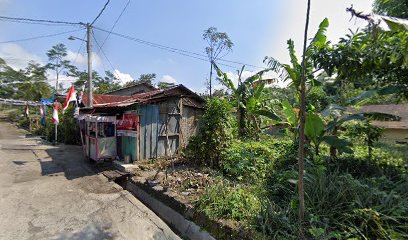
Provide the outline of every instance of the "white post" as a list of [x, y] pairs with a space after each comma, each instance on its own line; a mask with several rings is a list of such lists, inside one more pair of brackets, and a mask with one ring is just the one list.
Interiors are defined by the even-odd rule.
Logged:
[[57, 128], [58, 124], [55, 124], [55, 144], [54, 142], [55, 146], [57, 144], [57, 140], [58, 126]]

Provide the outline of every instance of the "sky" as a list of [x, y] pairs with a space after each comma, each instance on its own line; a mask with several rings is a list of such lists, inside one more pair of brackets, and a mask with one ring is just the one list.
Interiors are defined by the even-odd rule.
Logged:
[[[265, 67], [262, 60], [267, 56], [271, 56], [283, 63], [289, 62], [286, 40], [294, 39], [299, 58], [302, 48], [307, 0], [256, 0], [248, 1], [227, 0], [219, 1], [215, 0], [197, 1], [180, 0], [164, 1], [111, 0], [106, 9], [95, 23], [93, 31], [96, 40], [100, 45], [109, 34], [95, 28], [103, 29], [109, 32], [116, 21], [113, 32], [150, 42], [195, 53], [204, 55], [206, 44], [202, 37], [204, 30], [214, 26], [221, 32], [226, 32], [234, 44], [233, 49], [224, 59], [256, 66], [245, 68], [244, 77], [249, 76]], [[112, 34], [110, 34], [100, 52], [97, 43], [93, 39], [93, 68], [99, 72], [109, 70], [115, 73], [122, 83], [138, 78], [140, 74], [157, 73], [156, 83], [162, 81], [182, 84], [197, 92], [206, 92], [205, 84], [209, 77], [210, 66], [209, 62], [153, 47]], [[67, 58], [81, 69], [86, 69], [87, 60], [85, 44], [80, 40], [72, 41], [67, 39], [70, 35], [83, 39], [86, 33], [84, 29], [74, 26], [53, 26], [0, 21], [0, 56], [15, 69], [24, 68], [31, 59], [44, 65], [47, 61], [46, 52], [55, 44], [62, 43], [66, 45], [68, 50]], [[34, 1], [20, 0], [0, 0], [0, 16], [55, 20], [74, 22], [92, 22], [105, 4], [107, 0], [38, 0]], [[314, 35], [320, 22], [327, 16], [330, 23], [327, 34], [330, 41], [337, 42], [339, 38], [348, 33], [348, 29], [357, 29], [367, 25], [363, 20], [350, 19], [351, 15], [344, 10], [352, 5], [356, 9], [370, 14], [373, 0], [312, 0], [309, 33], [310, 38]], [[229, 66], [219, 65], [232, 78], [236, 79], [236, 72], [243, 65], [221, 61]], [[24, 41], [6, 42], [53, 34], [59, 35]], [[61, 77], [64, 86], [68, 86], [75, 80], [67, 77]], [[51, 84], [55, 84], [55, 74], [49, 72], [48, 78]], [[221, 84], [214, 82], [215, 88], [221, 88]], [[119, 20], [117, 19], [127, 4], [126, 8]], [[74, 32], [59, 34], [68, 31]], [[280, 86], [286, 85], [280, 82]]]

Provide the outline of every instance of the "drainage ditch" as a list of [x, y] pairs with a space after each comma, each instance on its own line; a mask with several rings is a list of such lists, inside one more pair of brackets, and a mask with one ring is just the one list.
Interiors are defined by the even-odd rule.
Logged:
[[181, 214], [175, 210], [171, 208], [164, 203], [145, 191], [136, 183], [132, 180], [130, 174], [123, 174], [112, 179], [114, 182], [129, 192], [155, 213], [179, 235], [183, 238], [198, 240], [216, 240], [209, 233], [202, 229], [197, 225], [193, 222], [187, 219]]

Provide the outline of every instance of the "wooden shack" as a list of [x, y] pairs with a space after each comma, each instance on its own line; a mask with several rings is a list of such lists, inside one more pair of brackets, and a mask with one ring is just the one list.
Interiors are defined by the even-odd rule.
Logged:
[[[197, 132], [198, 128], [199, 120], [204, 110], [204, 99], [189, 89], [182, 85], [178, 85], [167, 89], [157, 89], [152, 91], [125, 96], [99, 95], [95, 95], [93, 103], [93, 109], [81, 109], [81, 115], [116, 116], [117, 122], [117, 151], [119, 159], [129, 155], [133, 161], [144, 159], [158, 158], [173, 155], [186, 146], [189, 138]], [[87, 104], [87, 97], [83, 99]]]

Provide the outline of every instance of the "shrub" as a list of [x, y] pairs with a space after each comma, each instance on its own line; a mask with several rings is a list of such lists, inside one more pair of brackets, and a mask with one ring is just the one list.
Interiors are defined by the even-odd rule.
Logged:
[[[408, 194], [406, 190], [408, 186], [408, 179], [397, 181], [392, 181], [385, 176], [366, 178], [356, 178], [349, 174], [344, 174], [341, 169], [328, 169], [322, 165], [315, 165], [308, 162], [306, 166], [305, 183], [305, 204], [307, 208], [307, 234], [314, 239], [345, 239], [350, 238], [373, 239], [405, 239], [408, 235], [408, 231], [406, 227], [408, 223]], [[257, 229], [274, 239], [297, 239], [296, 233], [298, 224], [297, 219], [297, 173], [295, 169], [272, 174], [267, 183], [268, 200], [263, 207], [257, 222]]]
[[292, 144], [291, 140], [280, 139], [278, 140], [271, 137], [265, 137], [262, 139], [257, 141], [251, 140], [247, 140], [243, 141], [239, 140], [234, 140], [231, 144], [229, 148], [225, 150], [221, 164], [221, 168], [224, 173], [231, 178], [239, 180], [243, 180], [252, 182], [255, 181], [264, 180], [269, 171], [273, 170], [275, 161], [280, 159], [286, 148]]
[[197, 210], [203, 212], [212, 219], [232, 219], [246, 222], [250, 221], [257, 216], [261, 208], [260, 199], [256, 193], [260, 191], [252, 187], [241, 185], [233, 185], [226, 181], [220, 181], [214, 185], [207, 188], [205, 192], [195, 204]]
[[191, 137], [185, 153], [187, 158], [200, 164], [204, 165], [208, 165], [214, 168], [219, 166], [219, 163], [222, 158], [222, 154], [230, 145], [236, 130], [236, 123], [233, 118], [231, 112], [232, 109], [230, 103], [224, 99], [218, 98], [210, 98], [207, 103], [205, 112], [201, 119], [199, 126], [200, 128], [196, 136]]
[[11, 122], [16, 122], [22, 118], [23, 114], [22, 110], [20, 109], [9, 109], [7, 115], [7, 119]]

